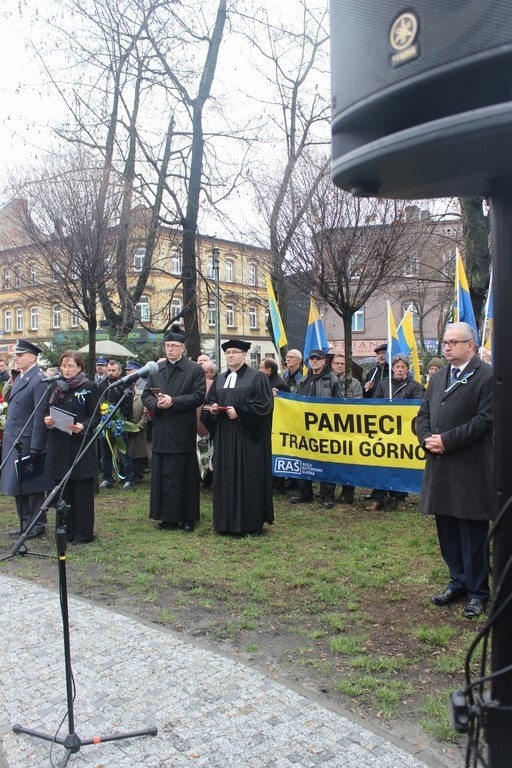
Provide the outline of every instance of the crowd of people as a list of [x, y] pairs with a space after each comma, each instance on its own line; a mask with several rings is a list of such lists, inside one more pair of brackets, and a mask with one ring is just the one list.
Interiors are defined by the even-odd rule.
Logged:
[[[0, 369], [4, 397], [10, 398], [3, 438], [1, 492], [15, 497], [21, 532], [32, 538], [45, 535], [46, 517], [43, 509], [46, 492], [58, 485], [66, 505], [67, 540], [75, 545], [94, 542], [94, 502], [97, 491], [108, 492], [119, 481], [124, 492], [133, 488], [151, 468], [149, 514], [159, 529], [179, 529], [191, 533], [200, 518], [200, 483], [212, 486], [213, 528], [219, 535], [256, 535], [274, 521], [273, 496], [291, 491], [290, 504], [313, 503], [316, 496], [326, 510], [334, 508], [336, 484], [321, 481], [316, 495], [311, 481], [272, 477], [271, 436], [274, 399], [281, 391], [310, 398], [357, 399], [414, 399], [422, 402], [417, 419], [417, 437], [426, 452], [426, 467], [420, 502], [421, 512], [435, 515], [441, 553], [450, 574], [445, 590], [431, 598], [438, 607], [468, 598], [464, 613], [469, 619], [483, 612], [490, 593], [485, 558], [485, 542], [492, 513], [491, 464], [492, 412], [492, 368], [479, 359], [474, 332], [465, 322], [448, 325], [443, 343], [447, 365], [439, 358], [431, 359], [424, 385], [411, 377], [408, 357], [397, 354], [388, 366], [386, 343], [375, 348], [376, 362], [362, 382], [347, 375], [344, 354], [327, 355], [322, 349], [310, 350], [306, 369], [299, 349], [288, 350], [281, 373], [274, 358], [265, 358], [256, 370], [245, 362], [250, 343], [236, 338], [222, 343], [228, 369], [220, 374], [214, 362], [204, 353], [195, 362], [186, 356], [185, 333], [176, 325], [164, 337], [164, 356], [138, 380], [139, 362], [128, 360], [124, 379], [122, 365], [117, 360], [97, 357], [95, 380], [88, 379], [83, 355], [71, 349], [61, 355], [56, 376], [38, 366], [39, 347], [22, 339], [15, 349], [15, 366], [11, 375], [5, 363]], [[365, 497], [371, 510], [404, 507], [407, 493], [375, 488]], [[339, 499], [342, 504], [354, 504], [355, 486], [344, 484]], [[151, 458], [148, 454], [147, 429], [151, 428]]]

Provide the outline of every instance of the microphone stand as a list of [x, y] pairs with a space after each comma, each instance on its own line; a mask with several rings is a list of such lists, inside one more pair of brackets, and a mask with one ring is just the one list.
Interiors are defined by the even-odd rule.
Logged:
[[101, 428], [96, 430], [88, 442], [83, 446], [65, 476], [49, 494], [39, 512], [11, 552], [11, 557], [26, 535], [42, 513], [52, 505], [56, 497], [61, 496], [55, 507], [57, 515], [56, 520], [56, 543], [58, 555], [59, 591], [63, 630], [67, 707], [68, 733], [66, 737], [61, 737], [36, 731], [17, 724], [12, 727], [15, 734], [25, 734], [63, 746], [66, 751], [60, 766], [63, 768], [67, 765], [71, 755], [77, 753], [81, 747], [100, 743], [121, 740], [149, 735], [153, 736], [157, 735], [157, 728], [153, 726], [143, 730], [104, 736], [97, 736], [87, 739], [81, 739], [75, 731], [74, 714], [74, 691], [71, 658], [68, 601], [66, 562], [67, 538], [65, 517], [70, 507], [62, 498], [65, 487], [75, 467], [87, 451], [98, 439], [101, 433], [108, 425], [128, 393], [127, 388], [106, 419]]
[[[43, 558], [52, 558], [55, 556], [42, 553], [30, 552], [27, 548], [25, 544], [28, 534], [42, 515], [42, 511], [40, 511], [24, 532], [23, 526], [23, 515], [22, 511], [23, 493], [22, 462], [21, 463], [23, 445], [21, 438], [26, 429], [29, 425], [42, 402], [48, 396], [48, 388], [46, 388], [37, 402], [27, 420], [20, 430], [11, 447], [7, 454], [2, 457], [2, 461], [0, 465], [0, 474], [12, 453], [16, 448], [18, 459], [18, 480], [19, 502], [17, 502], [17, 509], [19, 520], [20, 539], [17, 541], [10, 554], [4, 557], [0, 558], [0, 562], [10, 559], [18, 554], [23, 557], [26, 556], [33, 556]], [[54, 382], [41, 380], [44, 383], [48, 385]]]

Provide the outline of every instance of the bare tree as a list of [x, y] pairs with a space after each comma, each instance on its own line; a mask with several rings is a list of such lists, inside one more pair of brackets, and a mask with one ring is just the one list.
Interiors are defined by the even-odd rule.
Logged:
[[[134, 323], [134, 310], [142, 295], [152, 267], [159, 226], [162, 222], [182, 228], [184, 315], [192, 355], [199, 349], [196, 298], [196, 239], [201, 193], [209, 184], [204, 172], [205, 140], [203, 121], [205, 106], [210, 98], [226, 17], [226, 0], [219, 0], [217, 9], [212, 12], [200, 1], [186, 7], [176, 0], [94, 0], [67, 0], [64, 9], [73, 16], [73, 27], [69, 28], [69, 16], [49, 18], [48, 23], [59, 48], [67, 51], [67, 79], [62, 78], [62, 59], [60, 69], [47, 63], [46, 51], [42, 49], [41, 59], [54, 87], [58, 90], [69, 111], [69, 121], [56, 129], [60, 138], [86, 147], [102, 156], [103, 177], [97, 200], [99, 211], [105, 205], [111, 184], [122, 189], [117, 238], [113, 260], [115, 276], [115, 295], [103, 288], [99, 292], [103, 311], [111, 326], [120, 331], [128, 331]], [[145, 241], [137, 246], [145, 249], [145, 257], [135, 281], [129, 279], [135, 226], [140, 226], [132, 210], [143, 204], [148, 210]]]
[[[417, 246], [417, 233], [409, 228], [405, 222], [403, 201], [380, 199], [357, 199], [333, 186], [328, 174], [324, 173], [310, 201], [300, 226], [296, 231], [290, 245], [290, 259], [287, 265], [287, 281], [302, 291], [306, 281], [310, 292], [316, 299], [329, 305], [343, 321], [348, 380], [352, 369], [352, 320], [356, 312], [363, 307], [377, 291], [385, 291], [403, 276], [408, 256]], [[324, 167], [321, 158], [310, 172], [316, 179], [318, 166]], [[305, 196], [309, 197], [310, 183], [306, 177], [303, 188]]]
[[[27, 298], [49, 308], [56, 304], [60, 309], [69, 311], [76, 320], [77, 327], [80, 320], [87, 326], [91, 366], [90, 374], [94, 373], [94, 357], [100, 293], [112, 285], [112, 255], [115, 250], [118, 232], [117, 223], [123, 190], [110, 187], [101, 209], [97, 206], [102, 183], [103, 171], [86, 152], [78, 151], [64, 158], [53, 158], [46, 162], [38, 174], [32, 169], [29, 181], [18, 181], [14, 187], [16, 196], [25, 200], [27, 204], [18, 208], [27, 241], [24, 247], [24, 259], [33, 265], [30, 275], [14, 283], [19, 292]], [[13, 251], [9, 256], [16, 271], [17, 253]]]
[[[283, 320], [286, 322], [286, 259], [293, 238], [308, 208], [311, 199], [326, 170], [328, 160], [323, 167], [317, 167], [317, 175], [310, 175], [310, 187], [307, 194], [302, 187], [300, 195], [296, 193], [296, 178], [303, 165], [309, 165], [308, 154], [311, 148], [328, 142], [328, 120], [329, 116], [327, 47], [328, 43], [327, 20], [327, 4], [321, 1], [315, 7], [305, 0], [299, 0], [293, 24], [288, 17], [284, 23], [266, 8], [250, 19], [249, 37], [259, 56], [259, 67], [266, 80], [265, 97], [260, 98], [270, 116], [269, 129], [271, 133], [269, 143], [272, 148], [267, 155], [263, 173], [253, 172], [251, 176], [258, 207], [267, 226], [272, 257], [271, 276]], [[277, 147], [275, 162], [269, 159]]]

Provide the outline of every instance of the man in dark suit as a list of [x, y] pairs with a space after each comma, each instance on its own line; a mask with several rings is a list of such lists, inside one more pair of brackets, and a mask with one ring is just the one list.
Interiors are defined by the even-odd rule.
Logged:
[[[51, 483], [43, 473], [28, 479], [22, 479], [21, 489], [15, 463], [18, 458], [18, 452], [15, 443], [20, 441], [22, 457], [40, 455], [46, 449], [47, 431], [43, 419], [46, 402], [44, 394], [48, 387], [43, 373], [37, 364], [37, 359], [41, 351], [37, 346], [26, 340], [19, 340], [15, 350], [15, 367], [19, 374], [15, 379], [10, 392], [7, 416], [3, 439], [3, 456], [8, 457], [1, 476], [1, 490], [3, 494], [15, 496], [22, 531], [26, 530], [28, 526], [38, 514], [45, 497], [45, 491], [51, 487]], [[43, 512], [32, 529], [28, 537], [32, 538], [44, 535], [46, 528], [46, 517]]]
[[445, 591], [431, 598], [436, 606], [445, 606], [462, 599], [469, 598], [463, 614], [467, 619], [483, 614], [490, 594], [485, 555], [485, 547], [489, 524], [494, 512], [492, 480], [493, 379], [492, 368], [478, 358], [474, 330], [466, 323], [455, 323], [447, 326], [443, 343], [449, 364], [432, 378], [416, 421], [416, 429], [419, 442], [426, 449], [426, 465], [419, 507], [423, 513], [435, 515], [441, 554], [448, 567], [450, 578]]
[[160, 521], [158, 528], [181, 528], [185, 531], [192, 531], [200, 516], [200, 500], [199, 493], [200, 481], [196, 445], [197, 426], [196, 419], [196, 409], [204, 402], [206, 391], [205, 373], [202, 366], [185, 358], [185, 334], [174, 325], [164, 338], [166, 359], [159, 363], [158, 372], [149, 376], [141, 399], [152, 415], [152, 460], [150, 518]]

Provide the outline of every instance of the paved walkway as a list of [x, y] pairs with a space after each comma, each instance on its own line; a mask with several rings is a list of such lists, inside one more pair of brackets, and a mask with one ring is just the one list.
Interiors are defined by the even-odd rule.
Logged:
[[[158, 728], [158, 735], [88, 746], [71, 755], [68, 765], [102, 768], [230, 768], [413, 768], [438, 767], [440, 762], [364, 725], [334, 707], [327, 708], [312, 698], [271, 679], [250, 666], [210, 650], [181, 636], [80, 599], [70, 599], [71, 655], [76, 688], [75, 731], [83, 740], [99, 735], [141, 730], [153, 725]], [[60, 735], [65, 738], [69, 731], [66, 706], [61, 612], [57, 593], [25, 581], [0, 575], [0, 768], [41, 768], [60, 764], [66, 754], [62, 746], [11, 731], [14, 724], [53, 734], [64, 719]]]

